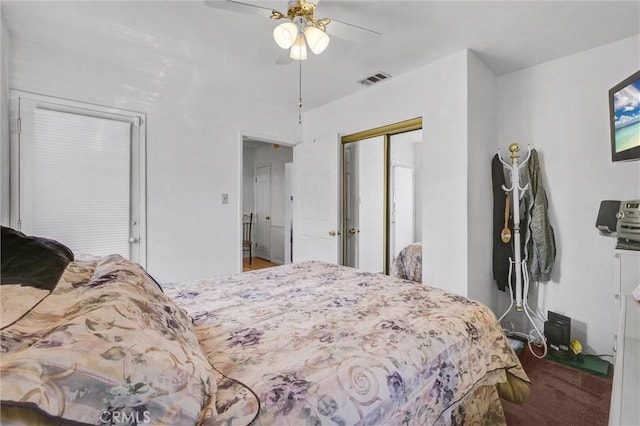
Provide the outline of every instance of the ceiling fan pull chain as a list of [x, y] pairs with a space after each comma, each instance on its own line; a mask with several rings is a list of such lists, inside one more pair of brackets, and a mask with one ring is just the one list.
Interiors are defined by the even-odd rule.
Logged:
[[298, 61], [299, 65], [299, 102], [298, 121], [300, 125], [302, 121], [302, 61]]

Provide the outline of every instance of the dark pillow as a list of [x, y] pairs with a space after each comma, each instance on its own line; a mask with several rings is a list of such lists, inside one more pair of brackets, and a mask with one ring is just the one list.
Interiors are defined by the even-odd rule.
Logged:
[[73, 253], [69, 248], [58, 242], [53, 240], [39, 237], [27, 236], [21, 232], [8, 227], [1, 226], [1, 241], [0, 254], [1, 259], [0, 284], [17, 284], [26, 285], [48, 290], [54, 289], [68, 264], [74, 259]]

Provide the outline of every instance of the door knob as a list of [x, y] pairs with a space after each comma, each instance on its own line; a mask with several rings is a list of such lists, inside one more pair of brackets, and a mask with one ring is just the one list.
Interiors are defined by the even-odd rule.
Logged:
[[329, 230], [329, 235], [332, 236], [336, 236], [336, 232], [335, 230], [331, 230], [330, 232]]
[[348, 232], [350, 235], [353, 235], [359, 232], [359, 230], [356, 230], [358, 229], [352, 227], [352, 228], [349, 229]]
[[270, 216], [266, 216], [265, 219], [266, 220], [270, 220]]
[[128, 241], [130, 242], [128, 243], [134, 243], [138, 241], [138, 238], [134, 237], [130, 237]]

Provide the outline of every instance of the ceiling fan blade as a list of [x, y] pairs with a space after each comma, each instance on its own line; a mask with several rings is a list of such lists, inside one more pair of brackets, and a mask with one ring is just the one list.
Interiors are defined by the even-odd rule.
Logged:
[[364, 31], [370, 33], [370, 35], [375, 36], [381, 36], [382, 34], [383, 33], [365, 27], [354, 24], [353, 24], [339, 20], [334, 18], [330, 18], [333, 22], [337, 22], [344, 25], [351, 27], [358, 30]]
[[352, 23], [350, 18], [342, 18], [346, 15], [351, 17], [362, 18], [357, 9], [361, 6], [356, 2], [348, 2], [326, 1], [317, 0], [315, 14], [317, 20], [323, 20], [320, 18], [328, 18], [331, 22], [326, 26], [328, 34], [347, 41], [360, 42], [374, 41], [382, 36], [381, 32], [375, 30], [356, 23]]
[[327, 26], [327, 32], [330, 36], [340, 38], [348, 41], [359, 42], [370, 42], [379, 39], [382, 35], [382, 33], [368, 28], [336, 19], [330, 17], [331, 21]]
[[289, 50], [284, 50], [279, 54], [277, 59], [276, 60], [276, 64], [279, 65], [288, 65], [292, 63], [293, 61], [289, 55]]
[[273, 9], [255, 4], [249, 3], [233, 0], [204, 0], [204, 4], [209, 7], [217, 9], [226, 10], [243, 13], [250, 14], [255, 14], [263, 16], [265, 15], [265, 11], [272, 12]]

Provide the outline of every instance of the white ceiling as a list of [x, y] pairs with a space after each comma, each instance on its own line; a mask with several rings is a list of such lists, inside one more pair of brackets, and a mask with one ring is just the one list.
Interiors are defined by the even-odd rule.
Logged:
[[[350, 41], [334, 36], [325, 52], [302, 63], [303, 98], [306, 111], [367, 88], [356, 82], [380, 70], [395, 77], [465, 48], [471, 49], [497, 76], [621, 39], [640, 34], [640, 1], [362, 1], [343, 1], [321, 0], [316, 10], [316, 18], [327, 16], [381, 32], [383, 36]], [[223, 93], [235, 93], [246, 98], [297, 109], [298, 89], [298, 63], [276, 66], [275, 61], [281, 51], [273, 41], [271, 33], [277, 23], [269, 18], [269, 11], [254, 9], [257, 14], [241, 13], [204, 6], [204, 1], [80, 1], [64, 2], [2, 1], [2, 8], [12, 41], [53, 51], [124, 67], [123, 71], [151, 82], [143, 88], [151, 100], [163, 87], [186, 80], [211, 83]], [[286, 12], [287, 1], [245, 1]], [[333, 21], [328, 27], [328, 32], [335, 35], [348, 28]]]

